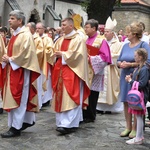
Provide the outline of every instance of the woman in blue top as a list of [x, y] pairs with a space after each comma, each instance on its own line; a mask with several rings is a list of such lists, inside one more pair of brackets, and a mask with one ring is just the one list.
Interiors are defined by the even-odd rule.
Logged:
[[146, 49], [148, 53], [148, 57], [147, 62], [150, 63], [150, 48], [148, 44], [147, 43], [140, 40], [142, 36], [142, 27], [140, 23], [132, 23], [132, 24], [126, 27], [126, 33], [127, 37], [130, 42], [125, 44], [123, 47], [117, 62], [118, 67], [121, 68], [120, 87], [120, 96], [121, 102], [124, 102], [124, 112], [126, 123], [126, 129], [119, 135], [122, 137], [129, 136], [129, 138], [134, 138], [136, 135], [136, 119], [134, 116], [134, 123], [132, 126], [132, 115], [128, 113], [128, 106], [127, 99], [126, 99], [128, 91], [130, 90], [130, 86], [125, 80], [126, 75], [129, 75], [133, 73], [134, 68], [138, 66], [138, 64], [134, 59], [134, 52], [139, 48], [144, 48]]

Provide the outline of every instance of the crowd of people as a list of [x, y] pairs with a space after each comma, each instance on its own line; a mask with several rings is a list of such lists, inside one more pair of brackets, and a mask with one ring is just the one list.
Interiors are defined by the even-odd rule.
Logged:
[[[1, 135], [2, 138], [7, 138], [20, 136], [22, 131], [36, 123], [35, 112], [40, 112], [41, 107], [51, 106], [56, 113], [56, 130], [61, 134], [68, 134], [76, 131], [81, 123], [95, 123], [97, 113], [105, 114], [115, 112], [124, 112], [126, 124], [125, 129], [119, 136], [124, 137], [129, 136], [130, 140], [126, 141], [127, 144], [142, 144], [144, 139], [143, 129], [145, 122], [144, 116], [146, 115], [146, 110], [141, 110], [137, 111], [133, 110], [128, 106], [127, 99], [127, 94], [135, 80], [137, 80], [137, 71], [138, 73], [139, 89], [144, 92], [144, 98], [145, 108], [148, 103], [149, 97], [147, 90], [149, 87], [149, 69], [148, 65], [150, 62], [150, 38], [145, 31], [145, 25], [141, 22], [134, 22], [126, 26], [124, 34], [122, 28], [117, 34], [115, 31], [117, 24], [117, 20], [113, 20], [109, 17], [105, 23], [104, 32], [100, 31], [98, 21], [94, 19], [90, 19], [85, 22], [84, 28], [81, 27], [82, 19], [79, 14], [75, 14], [71, 17], [66, 18], [61, 21], [61, 27], [55, 28], [46, 27], [42, 22], [37, 23], [31, 22], [25, 23], [25, 16], [23, 12], [19, 10], [10, 11], [8, 23], [9, 21], [10, 30], [8, 31], [6, 27], [0, 27], [0, 86], [3, 103], [1, 107], [0, 112], [2, 114], [4, 110], [8, 112], [8, 122], [9, 130]], [[148, 117], [150, 120], [150, 107], [147, 107]], [[134, 121], [132, 126], [132, 113], [134, 116]], [[149, 121], [146, 126], [150, 127]]]

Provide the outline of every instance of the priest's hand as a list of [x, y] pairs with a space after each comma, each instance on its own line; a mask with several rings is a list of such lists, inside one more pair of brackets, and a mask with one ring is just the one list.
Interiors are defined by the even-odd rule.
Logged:
[[62, 52], [60, 51], [56, 51], [55, 54], [57, 58], [63, 57], [62, 56]]
[[10, 62], [9, 61], [9, 58], [6, 54], [2, 56], [2, 61], [6, 63]]

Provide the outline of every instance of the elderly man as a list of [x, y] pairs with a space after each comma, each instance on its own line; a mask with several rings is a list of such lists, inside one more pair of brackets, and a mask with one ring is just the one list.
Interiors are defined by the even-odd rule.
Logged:
[[62, 21], [62, 25], [61, 26], [63, 31], [65, 35], [59, 38], [56, 42], [54, 46], [55, 54], [50, 57], [54, 59], [52, 60], [56, 60], [52, 74], [52, 85], [54, 93], [53, 106], [53, 107], [56, 112], [56, 124], [57, 128], [56, 130], [61, 133], [64, 134], [70, 133], [74, 131], [74, 129], [79, 127], [79, 122], [83, 120], [82, 115], [82, 107], [87, 106], [87, 104], [86, 100], [90, 93], [89, 87], [90, 89], [88, 70], [88, 59], [85, 42], [84, 41], [80, 35], [74, 30], [74, 26], [73, 19], [71, 18], [67, 18]]
[[10, 27], [14, 30], [13, 35], [8, 45], [7, 54], [4, 54], [2, 58], [2, 68], [3, 66], [2, 72], [4, 73], [5, 67], [7, 70], [7, 74], [3, 74], [2, 78], [4, 82], [2, 89], [3, 89], [3, 109], [7, 111], [8, 111], [8, 126], [11, 128], [5, 133], [1, 134], [2, 139], [3, 138], [8, 138], [18, 136], [20, 136], [21, 130], [23, 130], [35, 124], [35, 116], [34, 112], [37, 111], [38, 104], [37, 103], [37, 96], [36, 98], [37, 93], [33, 83], [38, 77], [40, 75], [40, 71], [39, 67], [33, 39], [32, 35], [29, 30], [29, 29], [24, 26], [25, 22], [25, 16], [23, 12], [19, 10], [15, 10], [11, 12], [10, 11], [9, 17], [10, 15], [9, 21]]
[[[43, 74], [45, 69], [45, 66], [43, 64], [44, 52], [42, 39], [40, 37], [36, 32], [36, 24], [33, 22], [29, 22], [27, 25], [29, 28], [33, 36], [36, 50], [36, 52], [38, 59], [39, 64], [41, 72], [41, 74]], [[44, 92], [43, 87], [44, 83], [43, 82], [42, 75], [40, 75], [37, 80], [37, 84], [38, 98], [39, 109], [41, 109], [42, 105], [42, 100], [43, 90]]]
[[119, 86], [120, 76], [120, 71], [117, 66], [116, 63], [117, 59], [120, 54], [122, 46], [122, 43], [118, 40], [117, 36], [114, 31], [115, 27], [117, 24], [116, 20], [112, 21], [110, 17], [109, 17], [106, 22], [105, 26], [104, 35], [108, 44], [110, 48], [112, 60], [113, 60], [113, 64], [105, 67], [104, 72], [105, 76], [104, 77], [104, 89], [99, 95], [97, 107], [98, 112], [103, 113], [119, 112], [123, 111], [123, 107], [122, 103], [118, 101], [119, 92], [120, 92]]
[[49, 52], [49, 48], [53, 46], [53, 43], [52, 38], [48, 37], [48, 35], [44, 33], [45, 31], [45, 27], [43, 23], [40, 22], [36, 24], [36, 32], [38, 33], [42, 40], [43, 44], [43, 51], [44, 49], [43, 54], [44, 55], [43, 58], [42, 66], [43, 70], [42, 68], [43, 72], [42, 70], [43, 74], [42, 72], [43, 81], [42, 81], [44, 84], [43, 83], [44, 93], [42, 97], [42, 106], [48, 106], [50, 102], [50, 101], [52, 98], [52, 93], [51, 78], [51, 65], [47, 63], [47, 53]]

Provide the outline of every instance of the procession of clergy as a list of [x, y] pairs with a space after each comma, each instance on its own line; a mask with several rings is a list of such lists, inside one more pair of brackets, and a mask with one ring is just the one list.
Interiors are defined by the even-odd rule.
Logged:
[[18, 136], [20, 136], [22, 131], [35, 124], [35, 112], [39, 112], [44, 105], [50, 104], [56, 113], [56, 130], [62, 134], [68, 134], [76, 131], [80, 123], [85, 123], [94, 122], [96, 119], [96, 110], [104, 112], [119, 112], [123, 111], [123, 105], [119, 100], [119, 89], [120, 71], [117, 66], [116, 62], [121, 50], [123, 44], [119, 40], [114, 31], [117, 24], [116, 20], [112, 21], [110, 17], [107, 20], [105, 26], [105, 37], [98, 32], [98, 21], [91, 19], [86, 22], [83, 29], [81, 26], [82, 19], [80, 15], [76, 14], [69, 18], [63, 19], [61, 23], [61, 29], [53, 39], [51, 35], [53, 31], [45, 33], [45, 27], [43, 23], [38, 23], [30, 22], [26, 25], [24, 13], [19, 10], [15, 10], [9, 13], [9, 25], [12, 30], [12, 35], [6, 48], [4, 42], [3, 37], [0, 36], [0, 87], [2, 91], [3, 109], [8, 112], [8, 122], [9, 130], [1, 135], [2, 138], [8, 138]]

